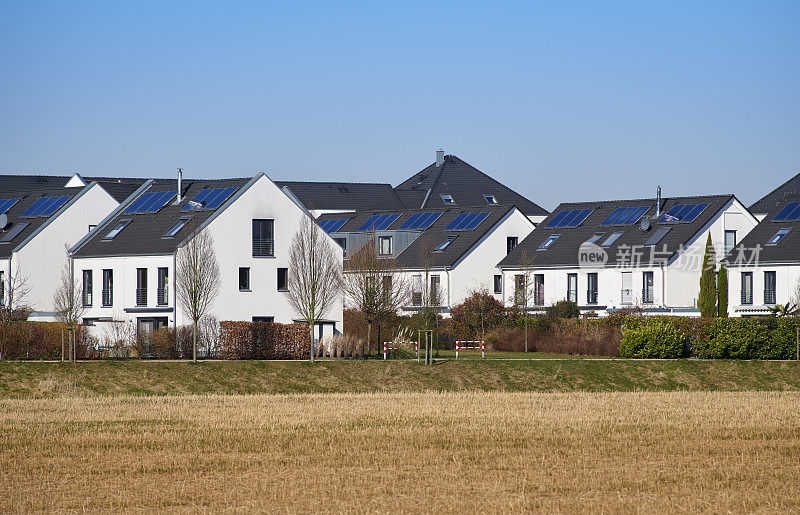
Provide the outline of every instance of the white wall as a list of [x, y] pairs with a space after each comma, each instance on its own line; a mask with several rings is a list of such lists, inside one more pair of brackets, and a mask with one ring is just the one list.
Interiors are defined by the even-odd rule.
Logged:
[[[764, 285], [765, 286], [764, 272], [771, 271], [776, 272], [776, 304], [784, 305], [790, 302], [795, 302], [800, 299], [795, 298], [800, 280], [800, 262], [789, 264], [764, 264], [756, 266], [746, 266], [732, 267], [729, 271], [729, 296], [728, 303], [730, 316], [744, 316], [756, 314], [766, 314], [770, 311], [765, 303]], [[752, 305], [742, 305], [741, 300], [742, 272], [751, 272], [753, 277]]]

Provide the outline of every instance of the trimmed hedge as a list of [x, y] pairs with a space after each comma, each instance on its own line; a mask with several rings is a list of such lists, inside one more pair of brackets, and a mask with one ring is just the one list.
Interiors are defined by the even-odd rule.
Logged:
[[285, 324], [265, 322], [255, 322], [221, 321], [220, 326], [220, 358], [225, 359], [308, 359], [310, 355], [310, 334], [308, 324], [302, 323]]
[[623, 336], [620, 345], [620, 356], [628, 358], [679, 358], [686, 355], [689, 345], [689, 337], [673, 326], [663, 321], [658, 320], [652, 323], [637, 324], [623, 331]]
[[[52, 360], [61, 358], [62, 330], [66, 327], [63, 323], [50, 322], [13, 321], [5, 323], [0, 323], [0, 355], [2, 359], [25, 360]], [[77, 359], [83, 359], [87, 353], [87, 333], [84, 326], [76, 326]]]

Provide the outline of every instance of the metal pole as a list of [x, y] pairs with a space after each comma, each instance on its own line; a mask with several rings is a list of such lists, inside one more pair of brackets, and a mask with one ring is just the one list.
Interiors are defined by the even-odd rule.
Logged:
[[64, 333], [64, 329], [62, 326], [61, 335], [61, 362], [63, 363], [65, 359], [65, 350]]
[[796, 356], [798, 361], [800, 361], [800, 327], [796, 327], [796, 336], [797, 352]]
[[456, 341], [455, 348], [455, 358], [457, 361], [458, 357], [458, 353], [459, 349], [458, 341]]

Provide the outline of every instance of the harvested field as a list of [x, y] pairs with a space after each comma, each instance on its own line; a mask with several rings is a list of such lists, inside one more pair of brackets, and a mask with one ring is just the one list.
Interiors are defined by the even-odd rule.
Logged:
[[529, 510], [674, 512], [679, 511], [798, 511], [800, 500], [800, 394], [793, 392], [687, 392], [543, 393], [457, 392], [434, 393], [129, 397], [83, 397], [70, 394], [44, 399], [9, 399], [0, 401], [0, 510], [265, 510], [299, 512], [322, 511], [520, 511]]

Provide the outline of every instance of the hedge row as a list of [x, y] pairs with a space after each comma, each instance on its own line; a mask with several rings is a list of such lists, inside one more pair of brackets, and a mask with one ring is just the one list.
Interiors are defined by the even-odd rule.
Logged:
[[711, 359], [795, 359], [797, 351], [797, 331], [800, 326], [800, 318], [723, 318], [699, 319], [676, 317], [630, 318], [623, 325], [619, 356], [633, 358], [670, 358], [693, 357]]
[[[5, 323], [0, 323], [0, 358], [7, 359], [21, 360], [60, 359], [62, 350], [62, 333], [66, 326], [60, 323], [45, 322], [13, 321]], [[83, 326], [76, 327], [77, 357], [82, 359], [87, 353], [87, 346], [88, 340], [86, 331]], [[66, 334], [64, 336], [66, 342]]]
[[309, 326], [303, 323], [285, 324], [265, 322], [252, 322], [222, 321], [220, 325], [220, 358], [225, 359], [308, 359], [310, 355], [310, 337]]

